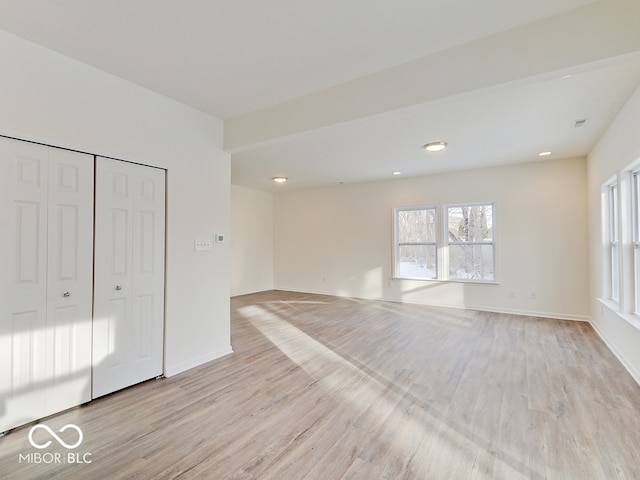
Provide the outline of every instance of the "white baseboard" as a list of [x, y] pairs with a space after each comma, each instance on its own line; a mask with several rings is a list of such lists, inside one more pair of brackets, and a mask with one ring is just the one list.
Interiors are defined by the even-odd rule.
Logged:
[[264, 292], [274, 290], [274, 288], [268, 288], [264, 289], [261, 289], [244, 291], [230, 294], [231, 298], [240, 296], [247, 295]]
[[467, 309], [483, 311], [493, 313], [499, 313], [534, 317], [565, 320], [571, 321], [590, 322], [590, 317], [577, 315], [559, 313], [535, 311], [530, 311], [514, 309], [497, 309], [478, 306], [466, 306], [465, 308]]
[[538, 311], [532, 311], [513, 309], [505, 309], [474, 305], [450, 305], [433, 302], [407, 301], [396, 298], [376, 297], [378, 298], [357, 296], [351, 295], [341, 295], [333, 292], [314, 290], [305, 290], [275, 287], [274, 290], [287, 291], [313, 294], [334, 296], [346, 298], [356, 298], [362, 300], [374, 300], [430, 306], [434, 307], [472, 310], [483, 311], [493, 313], [499, 313], [526, 316], [555, 319], [576, 321], [589, 322], [590, 318], [586, 316], [558, 313]]
[[164, 376], [170, 377], [178, 374], [190, 369], [219, 358], [229, 354], [233, 353], [231, 345], [218, 349], [206, 355], [198, 357], [182, 363], [175, 365], [166, 366]]
[[616, 357], [637, 383], [640, 385], [640, 372], [636, 370], [632, 364], [628, 362], [624, 355], [616, 349], [614, 345], [607, 339], [599, 329], [595, 323], [591, 322], [590, 323], [594, 330], [597, 334], [602, 340], [609, 349]]

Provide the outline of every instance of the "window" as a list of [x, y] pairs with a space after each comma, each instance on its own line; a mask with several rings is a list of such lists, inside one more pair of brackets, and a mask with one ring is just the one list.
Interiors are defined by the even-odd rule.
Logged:
[[425, 278], [437, 278], [436, 244], [436, 207], [419, 207], [417, 208], [399, 208], [395, 210], [396, 226], [396, 276], [402, 277]]
[[624, 318], [628, 318], [634, 325], [638, 325], [640, 314], [640, 157], [602, 185], [602, 239], [603, 267], [602, 298], [609, 301], [609, 307]]
[[[494, 208], [493, 203], [478, 203], [480, 204], [448, 205], [441, 209], [434, 206], [426, 206], [394, 208], [395, 231], [394, 276], [404, 278], [468, 281], [495, 281]], [[447, 226], [440, 229], [440, 225]]]
[[632, 221], [633, 237], [634, 267], [633, 269], [634, 279], [634, 311], [636, 314], [640, 313], [640, 170], [636, 170], [632, 174], [632, 207], [633, 223]]
[[493, 230], [493, 204], [479, 204], [477, 205], [460, 205], [447, 207], [447, 217], [448, 273], [450, 279], [492, 281], [494, 280], [494, 253]]
[[620, 277], [619, 266], [619, 243], [618, 220], [618, 192], [617, 183], [608, 185], [608, 212], [609, 234], [609, 250], [610, 272], [610, 296], [612, 300], [619, 301], [620, 287], [619, 281]]

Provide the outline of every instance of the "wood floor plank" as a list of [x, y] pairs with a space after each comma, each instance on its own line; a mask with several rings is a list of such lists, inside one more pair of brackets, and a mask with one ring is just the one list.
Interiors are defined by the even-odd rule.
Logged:
[[[170, 378], [149, 381], [43, 420], [54, 431], [71, 422], [83, 428], [84, 441], [75, 453], [89, 452], [91, 463], [81, 464], [28, 462], [24, 456], [37, 452], [28, 442], [29, 425], [0, 438], [0, 478], [17, 479], [264, 479], [350, 480], [395, 479], [640, 479], [640, 389], [587, 323], [277, 291], [271, 291], [232, 298], [232, 354]], [[55, 442], [45, 452], [63, 456], [70, 452]]]

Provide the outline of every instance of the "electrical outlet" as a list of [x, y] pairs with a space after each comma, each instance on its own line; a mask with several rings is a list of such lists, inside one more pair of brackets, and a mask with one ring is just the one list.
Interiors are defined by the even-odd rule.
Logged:
[[530, 293], [530, 300], [537, 300], [537, 292], [533, 291], [531, 292]]
[[194, 242], [194, 250], [197, 251], [204, 251], [211, 250], [212, 246], [212, 240], [210, 239], [196, 239]]

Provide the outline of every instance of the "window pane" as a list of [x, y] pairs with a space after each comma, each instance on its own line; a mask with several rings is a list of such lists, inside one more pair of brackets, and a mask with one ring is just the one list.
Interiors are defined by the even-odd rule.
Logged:
[[640, 172], [635, 172], [632, 176], [633, 184], [632, 182], [633, 198], [633, 206], [632, 210], [634, 219], [633, 224], [633, 239], [636, 243], [640, 241]]
[[634, 252], [635, 274], [635, 304], [634, 309], [635, 313], [640, 313], [640, 243], [636, 243], [634, 246]]
[[475, 280], [485, 280], [490, 281], [494, 280], [494, 270], [493, 245], [458, 245], [449, 245], [449, 277], [452, 279]]
[[609, 217], [610, 230], [610, 241], [614, 242], [618, 241], [618, 211], [617, 186], [615, 185], [610, 186], [609, 212], [610, 218]]
[[460, 206], [448, 207], [448, 218], [449, 242], [453, 243], [462, 242], [476, 242], [491, 241], [493, 238], [493, 228], [492, 207], [491, 203], [486, 205]]
[[611, 243], [611, 298], [614, 300], [619, 300], [619, 260], [618, 243]]
[[428, 209], [410, 209], [398, 211], [398, 243], [435, 243], [436, 239], [435, 228], [435, 209], [432, 208]]
[[399, 276], [426, 278], [436, 278], [436, 245], [404, 245], [399, 247], [399, 253], [398, 272]]
[[609, 186], [609, 231], [610, 253], [611, 295], [611, 299], [615, 300], [619, 300], [619, 262], [618, 239], [618, 208], [617, 185], [613, 184]]
[[633, 221], [632, 223], [633, 231], [634, 253], [634, 311], [636, 314], [640, 314], [640, 171], [637, 171], [632, 174], [632, 199], [633, 203], [632, 208]]

